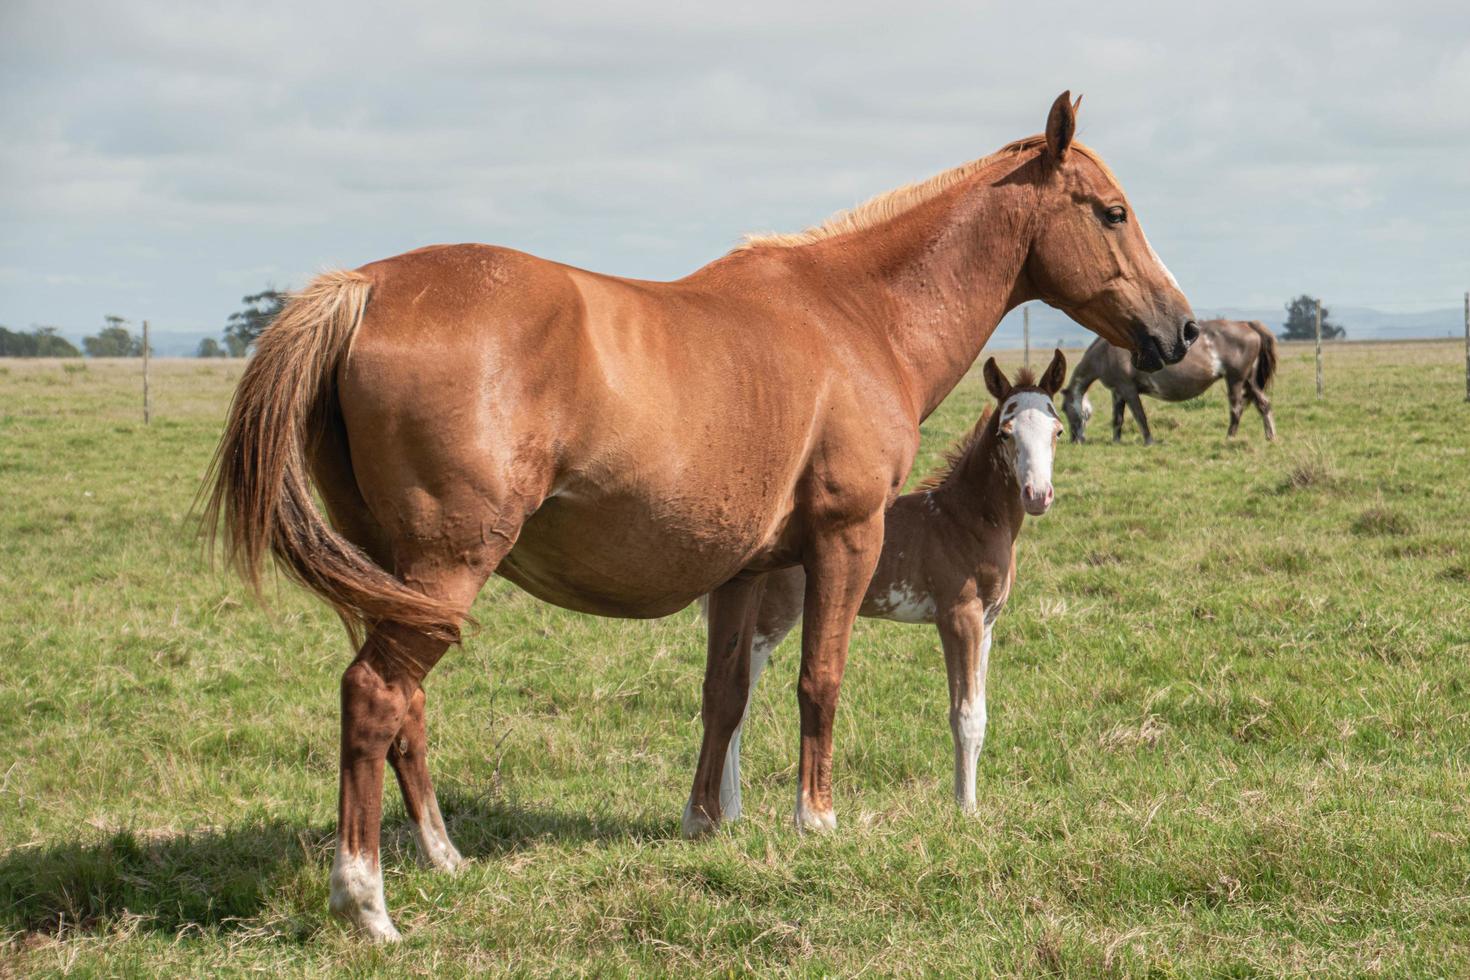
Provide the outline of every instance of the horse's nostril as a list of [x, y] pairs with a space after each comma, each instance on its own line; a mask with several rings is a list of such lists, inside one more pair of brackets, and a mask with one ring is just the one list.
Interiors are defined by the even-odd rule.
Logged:
[[1182, 329], [1182, 337], [1186, 345], [1192, 344], [1198, 337], [1200, 332], [1198, 325], [1194, 320], [1189, 320], [1184, 325]]

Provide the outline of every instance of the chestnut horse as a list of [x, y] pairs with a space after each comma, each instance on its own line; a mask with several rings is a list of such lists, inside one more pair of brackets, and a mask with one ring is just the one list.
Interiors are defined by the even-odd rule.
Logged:
[[1147, 445], [1153, 442], [1140, 397], [1145, 394], [1167, 402], [1185, 401], [1198, 397], [1222, 377], [1226, 380], [1230, 414], [1227, 437], [1235, 436], [1247, 398], [1262, 415], [1266, 440], [1274, 440], [1275, 424], [1267, 392], [1277, 369], [1277, 343], [1274, 333], [1261, 321], [1235, 321], [1219, 319], [1201, 322], [1199, 339], [1181, 362], [1151, 373], [1136, 370], [1128, 353], [1100, 339], [1093, 342], [1075, 368], [1063, 398], [1072, 442], [1085, 442], [1085, 429], [1092, 410], [1085, 393], [1094, 382], [1102, 383], [1113, 392], [1113, 441], [1121, 441], [1125, 405], [1132, 411]]
[[[949, 718], [954, 748], [954, 794], [962, 812], [976, 808], [976, 770], [986, 726], [986, 682], [993, 627], [1016, 580], [1015, 546], [1026, 514], [1043, 515], [1053, 502], [1052, 465], [1062, 423], [1052, 403], [1066, 376], [1065, 358], [1058, 349], [1040, 384], [1024, 369], [1013, 386], [991, 357], [984, 367], [984, 379], [998, 409], [988, 407], [970, 433], [950, 450], [943, 468], [888, 508], [882, 552], [858, 613], [863, 617], [905, 623], [927, 623], [937, 627], [945, 659], [949, 696]], [[720, 792], [721, 814], [727, 819], [737, 818], [741, 809], [740, 753], [743, 727], [757, 683], [773, 651], [801, 618], [805, 582], [800, 565], [768, 573], [754, 623], [748, 696], [728, 748]]]
[[[718, 793], [726, 746], [744, 705], [750, 630], [763, 572], [800, 563], [807, 574], [800, 695], [799, 826], [834, 827], [831, 788], [832, 730], [850, 631], [882, 546], [884, 511], [905, 481], [918, 445], [919, 425], [968, 370], [1004, 312], [1032, 298], [1055, 305], [1154, 369], [1181, 360], [1198, 331], [1187, 301], [1148, 243], [1119, 184], [1095, 153], [1074, 141], [1076, 108], [1065, 93], [1052, 105], [1045, 132], [795, 235], [758, 238], [679, 281], [662, 283], [603, 276], [503, 248], [472, 244], [432, 247], [314, 279], [262, 335], [240, 381], [218, 451], [205, 520], [223, 529], [235, 566], [256, 583], [267, 555], [333, 606], [363, 643], [342, 677], [339, 824], [330, 908], [372, 938], [397, 939], [385, 902], [378, 858], [384, 761], [394, 768], [423, 859], [448, 871], [462, 862], [446, 833], [427, 769], [424, 678], [448, 648], [487, 577], [497, 572], [543, 601], [602, 616], [663, 617], [710, 592], [712, 658], [705, 678], [704, 737], [693, 797], [711, 826], [718, 820]], [[328, 515], [313, 505], [313, 481]]]

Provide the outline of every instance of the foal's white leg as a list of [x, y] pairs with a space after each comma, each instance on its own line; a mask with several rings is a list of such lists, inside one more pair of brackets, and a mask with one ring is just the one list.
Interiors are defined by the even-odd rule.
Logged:
[[983, 743], [987, 719], [986, 700], [986, 679], [992, 635], [978, 604], [957, 611], [940, 621], [939, 627], [945, 652], [951, 699], [950, 719], [954, 748], [954, 792], [957, 803], [963, 812], [973, 812], [976, 807], [976, 779], [978, 759]]

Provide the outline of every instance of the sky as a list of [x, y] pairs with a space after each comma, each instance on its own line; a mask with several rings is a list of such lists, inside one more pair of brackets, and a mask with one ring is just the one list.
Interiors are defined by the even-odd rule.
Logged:
[[1304, 291], [1337, 305], [1400, 310], [1457, 307], [1470, 282], [1470, 3], [1051, 3], [499, 3], [86, 3], [0, 1], [0, 325], [90, 331], [109, 313], [176, 331], [220, 328], [246, 292], [300, 285], [317, 270], [357, 265], [434, 242], [490, 241], [603, 272], [674, 279], [725, 253], [747, 231], [800, 229], [874, 194], [975, 158], [1042, 129], [1049, 104], [1064, 88], [1083, 95], [1078, 137], [1099, 151], [1121, 178], [1139, 220], [1196, 307], [1277, 307]]

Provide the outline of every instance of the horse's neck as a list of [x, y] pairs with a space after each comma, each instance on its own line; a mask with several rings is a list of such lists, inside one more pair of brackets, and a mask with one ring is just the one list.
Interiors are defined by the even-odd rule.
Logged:
[[1107, 348], [1091, 345], [1073, 368], [1067, 387], [1074, 397], [1082, 397], [1100, 376], [1102, 356]]
[[1035, 190], [1024, 183], [990, 184], [966, 181], [905, 213], [873, 227], [810, 245], [812, 260], [842, 286], [844, 304], [870, 311], [889, 340], [920, 418], [927, 417], [964, 376], [1006, 312], [1034, 296], [1022, 272], [1030, 242]]

